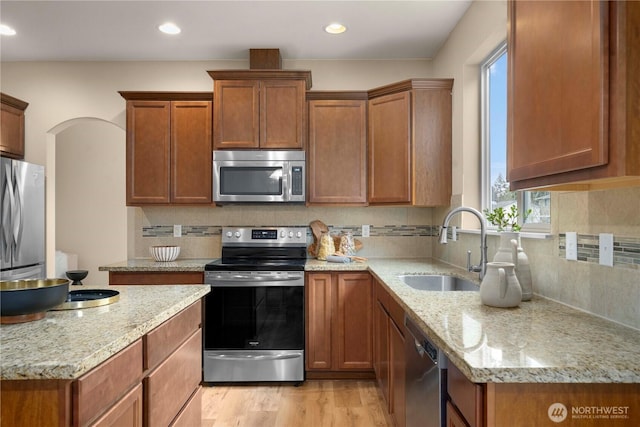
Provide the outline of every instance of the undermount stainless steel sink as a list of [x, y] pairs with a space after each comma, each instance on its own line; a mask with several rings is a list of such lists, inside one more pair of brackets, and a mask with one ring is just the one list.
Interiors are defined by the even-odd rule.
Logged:
[[410, 274], [397, 276], [399, 279], [412, 288], [419, 290], [430, 291], [479, 291], [479, 286], [470, 280], [448, 275], [431, 275]]

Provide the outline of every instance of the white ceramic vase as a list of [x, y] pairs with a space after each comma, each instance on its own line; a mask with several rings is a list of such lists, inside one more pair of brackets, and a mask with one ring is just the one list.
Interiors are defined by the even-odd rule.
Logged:
[[508, 232], [504, 231], [498, 233], [500, 238], [499, 245], [498, 249], [492, 261], [499, 262], [516, 263], [517, 254], [513, 247], [512, 240], [516, 240], [519, 244], [520, 237], [518, 232]]
[[522, 301], [527, 301], [531, 300], [533, 292], [532, 291], [533, 287], [530, 266], [528, 258], [522, 247], [518, 243], [514, 238], [511, 242], [515, 251], [515, 273], [522, 290]]
[[494, 307], [506, 308], [511, 307], [516, 307], [520, 304], [522, 297], [522, 291], [514, 271], [515, 266], [513, 263], [499, 262], [488, 262], [486, 273], [480, 285], [480, 297], [483, 304]]

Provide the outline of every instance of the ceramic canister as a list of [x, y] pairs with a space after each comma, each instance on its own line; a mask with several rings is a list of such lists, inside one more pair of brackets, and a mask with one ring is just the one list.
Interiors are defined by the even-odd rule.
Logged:
[[514, 271], [515, 266], [513, 263], [499, 262], [488, 262], [486, 273], [480, 285], [480, 296], [482, 303], [489, 306], [505, 308], [518, 306], [522, 299], [522, 291]]

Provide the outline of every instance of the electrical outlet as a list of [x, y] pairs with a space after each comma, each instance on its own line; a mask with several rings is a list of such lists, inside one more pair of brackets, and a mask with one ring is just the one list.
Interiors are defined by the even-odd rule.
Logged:
[[566, 259], [569, 260], [577, 261], [577, 232], [566, 232]]
[[599, 264], [608, 266], [613, 267], [613, 234], [607, 233], [599, 233]]
[[370, 225], [362, 225], [361, 233], [362, 237], [369, 237], [370, 235]]
[[182, 226], [180, 225], [174, 225], [173, 228], [173, 236], [176, 237], [181, 237], [182, 235]]

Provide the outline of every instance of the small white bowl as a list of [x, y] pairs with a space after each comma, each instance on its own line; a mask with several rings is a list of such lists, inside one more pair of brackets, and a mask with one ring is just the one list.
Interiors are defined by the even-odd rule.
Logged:
[[152, 257], [158, 262], [167, 262], [174, 261], [178, 256], [180, 252], [180, 246], [151, 246], [149, 249]]

